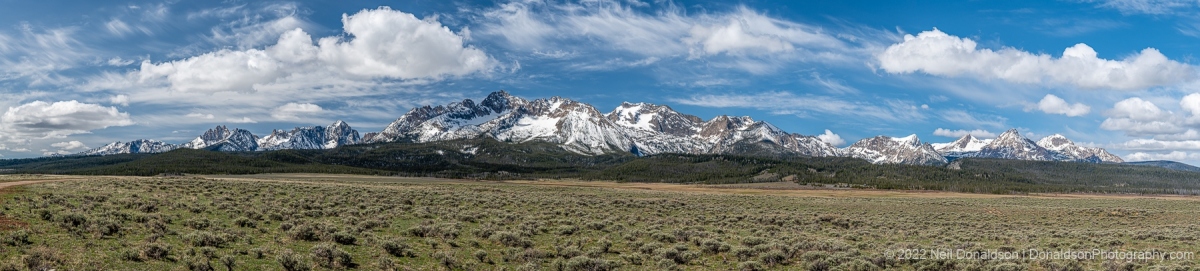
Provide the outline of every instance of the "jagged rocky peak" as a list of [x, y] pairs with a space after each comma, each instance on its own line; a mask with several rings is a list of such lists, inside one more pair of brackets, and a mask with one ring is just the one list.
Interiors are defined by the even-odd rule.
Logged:
[[272, 134], [261, 138], [257, 141], [260, 149], [261, 150], [298, 149], [330, 149], [345, 145], [355, 144], [361, 141], [358, 132], [351, 128], [346, 122], [339, 120], [326, 127], [319, 126], [297, 127], [289, 131], [275, 129]]
[[922, 144], [916, 134], [911, 134], [911, 135], [903, 137], [895, 138], [890, 138], [899, 144], [911, 146], [918, 147]]
[[659, 105], [648, 103], [633, 103], [625, 102], [606, 115], [607, 119], [618, 125], [635, 129], [658, 132], [678, 136], [687, 136], [696, 133], [703, 122], [699, 117], [680, 113], [665, 105]]
[[1123, 160], [1101, 148], [1079, 146], [1066, 137], [1060, 134], [1056, 134], [1045, 137], [1036, 142], [1024, 137], [1015, 129], [1011, 129], [999, 135], [996, 139], [986, 140], [980, 140], [968, 135], [949, 143], [935, 144], [939, 152], [950, 158], [967, 157], [1009, 159], [1043, 161], [1063, 161], [1101, 163], [1119, 163]]
[[1056, 160], [1101, 163], [1118, 163], [1125, 162], [1121, 158], [1108, 152], [1101, 148], [1079, 146], [1069, 139], [1060, 134], [1054, 134], [1041, 139], [1036, 144], [1057, 154]]
[[588, 104], [560, 97], [534, 100], [501, 118], [495, 125], [478, 126], [472, 129], [484, 128], [487, 135], [502, 141], [523, 142], [535, 140], [560, 144], [564, 149], [583, 154], [598, 154], [629, 151], [634, 146], [628, 134], [619, 127], [608, 120], [597, 110]]
[[320, 149], [324, 140], [325, 128], [320, 126], [310, 126], [308, 127], [296, 127], [289, 131], [276, 129], [269, 135], [261, 138], [256, 141], [260, 150], [298, 149]]
[[324, 149], [331, 149], [340, 146], [355, 144], [359, 143], [362, 139], [360, 136], [358, 131], [353, 129], [350, 125], [341, 120], [337, 120], [332, 124], [325, 128], [325, 140]]
[[936, 150], [945, 154], [954, 153], [975, 152], [981, 150], [986, 145], [992, 141], [991, 139], [986, 140], [982, 140], [975, 137], [973, 135], [967, 134], [952, 142], [946, 143], [932, 144]]
[[489, 95], [479, 104], [494, 113], [511, 110], [521, 106], [527, 103], [527, 101], [521, 98], [513, 96], [503, 90], [489, 93]]
[[258, 138], [247, 130], [239, 129], [230, 130], [226, 126], [222, 125], [206, 131], [204, 134], [189, 142], [180, 146], [184, 148], [201, 149], [209, 149], [223, 151], [253, 151], [258, 150]]
[[178, 146], [160, 141], [154, 140], [139, 139], [128, 142], [114, 142], [101, 147], [81, 152], [76, 155], [108, 155], [119, 154], [142, 153], [157, 153], [166, 152], [178, 148]]
[[973, 157], [990, 158], [1011, 159], [1041, 161], [1051, 161], [1060, 160], [1056, 152], [1041, 147], [1031, 140], [1022, 136], [1016, 129], [1010, 129], [997, 137], [978, 151], [966, 156]]
[[208, 130], [204, 133], [198, 138], [205, 141], [214, 141], [223, 139], [229, 137], [232, 133], [232, 131], [228, 129], [225, 125], [220, 125]]
[[478, 117], [482, 117], [501, 113], [515, 109], [527, 103], [527, 101], [511, 95], [505, 91], [501, 90], [496, 92], [490, 93], [481, 103], [477, 104], [471, 99], [464, 99], [463, 101], [452, 103], [446, 106], [445, 111], [452, 118], [465, 119], [469, 120]]
[[930, 144], [922, 143], [916, 135], [896, 138], [885, 136], [879, 136], [863, 139], [843, 149], [842, 154], [850, 157], [863, 159], [876, 164], [907, 164], [930, 165], [943, 165], [947, 163], [946, 158], [936, 151]]
[[1012, 130], [1005, 131], [999, 135], [995, 139], [991, 141], [992, 145], [1002, 146], [1015, 145], [1025, 145], [1029, 143], [1033, 143], [1033, 141], [1025, 137], [1021, 137], [1021, 132], [1016, 131], [1014, 127]]
[[489, 94], [481, 103], [477, 104], [472, 99], [466, 99], [443, 106], [425, 106], [414, 108], [390, 124], [382, 131], [374, 136], [366, 137], [360, 141], [365, 143], [407, 141], [423, 142], [478, 136], [485, 130], [497, 125], [501, 118], [512, 115], [515, 111], [528, 107], [529, 102], [521, 98], [513, 96], [503, 90]]
[[1073, 142], [1064, 136], [1060, 134], [1054, 134], [1043, 138], [1038, 141], [1037, 144], [1038, 145], [1051, 150], [1061, 150], [1070, 146], [1074, 146], [1074, 142]]
[[743, 130], [756, 122], [750, 116], [737, 117], [733, 117], [726, 115], [720, 115], [704, 123], [703, 124], [699, 135], [702, 137], [711, 137], [729, 133], [730, 131]]
[[381, 132], [369, 132], [367, 133], [362, 135], [360, 142], [366, 143], [373, 142], [379, 142], [379, 140], [377, 140], [377, 137], [380, 137]]
[[603, 118], [599, 111], [590, 105], [558, 96], [536, 100], [523, 107], [523, 114], [537, 116], [553, 118], [561, 118], [573, 112], [583, 113], [588, 116]]

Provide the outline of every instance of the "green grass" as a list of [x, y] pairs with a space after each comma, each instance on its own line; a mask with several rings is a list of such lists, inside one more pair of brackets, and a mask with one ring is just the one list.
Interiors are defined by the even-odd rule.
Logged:
[[[234, 259], [236, 270], [281, 270], [281, 258], [290, 252], [303, 266], [318, 270], [347, 269], [336, 261], [324, 268], [317, 257], [347, 255], [355, 269], [468, 270], [666, 270], [811, 269], [850, 270], [916, 269], [935, 270], [1062, 270], [1182, 268], [1200, 268], [1198, 261], [1144, 261], [1140, 262], [1039, 260], [899, 260], [888, 253], [903, 249], [1027, 250], [1032, 249], [1107, 249], [1200, 252], [1200, 201], [1151, 199], [971, 198], [833, 198], [676, 192], [481, 182], [389, 181], [372, 182], [360, 179], [344, 183], [331, 176], [324, 178], [259, 181], [220, 180], [188, 177], [109, 178], [36, 184], [3, 195], [2, 216], [29, 223], [21, 229], [0, 231], [0, 270], [27, 269], [42, 262], [62, 270], [188, 270], [203, 270], [205, 263], [220, 271], [222, 258]], [[153, 246], [170, 248], [165, 258], [152, 259]]]

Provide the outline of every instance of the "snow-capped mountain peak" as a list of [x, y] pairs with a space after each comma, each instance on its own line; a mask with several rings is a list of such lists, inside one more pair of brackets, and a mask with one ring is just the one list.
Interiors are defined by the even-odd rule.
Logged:
[[289, 131], [275, 129], [270, 135], [261, 138], [257, 140], [259, 150], [302, 149], [330, 149], [345, 145], [355, 144], [359, 142], [360, 138], [358, 132], [351, 128], [346, 122], [339, 120], [326, 127], [319, 126], [297, 127]]
[[1000, 134], [990, 145], [998, 146], [1019, 145], [1027, 145], [1034, 142], [1020, 135], [1019, 131], [1015, 129], [1010, 129]]
[[344, 121], [339, 120], [327, 126], [296, 127], [290, 130], [273, 130], [271, 134], [260, 138], [245, 130], [219, 126], [212, 128], [190, 142], [177, 146], [155, 141], [116, 142], [81, 154], [102, 154], [160, 152], [178, 147], [230, 151], [243, 151], [293, 149], [329, 149], [351, 144], [385, 142], [425, 142], [486, 137], [506, 142], [542, 141], [556, 144], [569, 151], [589, 155], [619, 152], [631, 152], [638, 155], [665, 153], [763, 155], [846, 156], [865, 159], [874, 163], [891, 163], [937, 165], [945, 164], [948, 157], [976, 157], [1035, 160], [1103, 162], [1119, 162], [1120, 158], [1101, 149], [1078, 146], [1061, 135], [1051, 135], [1036, 143], [1022, 136], [1014, 129], [1005, 132], [995, 139], [981, 140], [968, 134], [951, 143], [934, 144], [924, 143], [915, 134], [902, 137], [878, 136], [861, 140], [841, 150], [815, 137], [789, 133], [767, 122], [757, 121], [750, 117], [718, 116], [706, 121], [698, 117], [677, 112], [668, 106], [648, 103], [623, 103], [607, 114], [601, 114], [593, 105], [561, 97], [526, 100], [502, 90], [490, 94], [479, 103], [467, 99], [442, 105], [416, 107], [402, 115], [380, 132], [369, 133], [362, 137]]
[[694, 134], [703, 122], [699, 117], [683, 114], [676, 111], [665, 105], [658, 105], [647, 103], [633, 103], [625, 102], [606, 115], [607, 119], [620, 126], [636, 129], [669, 134], [679, 136]]
[[1079, 146], [1061, 134], [1050, 135], [1035, 142], [1020, 135], [1017, 130], [1011, 129], [999, 135], [996, 139], [986, 140], [979, 140], [970, 135], [966, 135], [953, 142], [948, 143], [934, 144], [938, 151], [947, 157], [952, 159], [962, 157], [991, 158], [1044, 161], [1067, 161], [1099, 163], [1104, 162], [1124, 162], [1121, 158], [1108, 152], [1101, 148], [1092, 148]]
[[916, 135], [897, 138], [882, 136], [873, 137], [860, 140], [842, 150], [843, 154], [850, 157], [863, 159], [873, 163], [879, 164], [888, 163], [931, 165], [942, 165], [947, 163], [947, 159], [939, 153], [929, 144], [922, 144]]
[[339, 120], [325, 128], [324, 142], [323, 147], [325, 149], [332, 149], [340, 146], [360, 143], [361, 139], [358, 131], [353, 129], [350, 125], [341, 120]]
[[179, 146], [160, 141], [140, 139], [127, 142], [114, 142], [95, 149], [84, 151], [77, 154], [86, 156], [91, 155], [110, 155], [117, 154], [140, 153], [157, 153], [166, 152], [178, 148]]
[[899, 144], [914, 146], [919, 146], [920, 142], [916, 134], [911, 134], [911, 135], [903, 137], [895, 138], [889, 138], [891, 139]]
[[980, 149], [979, 151], [969, 156], [974, 157], [994, 158], [1028, 160], [1045, 161], [1056, 160], [1055, 153], [1040, 146], [1031, 140], [1024, 137], [1015, 129], [1011, 129], [1003, 133]]
[[514, 115], [517, 109], [525, 107], [529, 102], [518, 97], [512, 96], [504, 91], [498, 91], [490, 94], [478, 105], [469, 99], [442, 106], [426, 106], [414, 108], [390, 124], [382, 131], [367, 138], [366, 143], [404, 141], [425, 142], [478, 136], [484, 132], [499, 125], [502, 119]]
[[485, 136], [508, 142], [524, 142], [535, 140], [556, 143], [571, 151], [586, 154], [597, 154], [613, 152], [633, 152], [641, 155], [660, 153], [725, 153], [764, 149], [743, 146], [761, 144], [774, 152], [821, 155], [826, 156], [839, 154], [837, 149], [816, 139], [787, 133], [768, 123], [756, 121], [749, 117], [720, 116], [708, 121], [675, 111], [668, 106], [645, 103], [623, 103], [608, 114], [601, 114], [591, 105], [561, 97], [554, 97], [529, 101], [499, 91], [489, 94], [479, 106], [468, 100], [435, 107], [427, 106], [414, 109], [396, 120], [380, 133], [367, 135], [366, 142], [386, 142], [403, 141], [424, 142]]
[[1118, 163], [1125, 162], [1121, 158], [1108, 152], [1101, 148], [1087, 147], [1079, 146], [1061, 134], [1055, 134], [1041, 139], [1037, 143], [1037, 145], [1057, 153], [1060, 157], [1056, 160], [1071, 160], [1075, 161], [1099, 163], [1105, 162], [1112, 163]]
[[1041, 139], [1036, 143], [1036, 144], [1045, 148], [1051, 150], [1059, 151], [1074, 145], [1074, 143], [1061, 134], [1054, 134]]
[[976, 152], [981, 150], [985, 146], [990, 143], [992, 139], [981, 140], [969, 134], [949, 143], [940, 143], [930, 144], [938, 151], [949, 156], [954, 153]]
[[190, 142], [181, 145], [182, 148], [203, 149], [209, 149], [221, 151], [254, 151], [258, 150], [258, 137], [246, 130], [240, 129], [229, 130], [226, 126], [221, 125], [207, 131], [203, 134]]

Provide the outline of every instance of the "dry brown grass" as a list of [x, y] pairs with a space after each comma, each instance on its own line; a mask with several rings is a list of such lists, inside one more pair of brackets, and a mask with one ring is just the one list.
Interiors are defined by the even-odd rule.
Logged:
[[1184, 200], [1200, 200], [1198, 196], [1174, 195], [1111, 194], [1039, 194], [1017, 195], [967, 193], [936, 191], [888, 190], [862, 189], [842, 189], [806, 186], [792, 183], [768, 183], [746, 184], [712, 185], [700, 185], [657, 183], [628, 183], [562, 180], [540, 180], [536, 181], [507, 181], [503, 183], [518, 184], [556, 186], [563, 187], [584, 187], [682, 192], [727, 194], [795, 196], [800, 197], [857, 198], [1010, 198], [1080, 199], [1161, 199]]
[[[187, 265], [210, 263], [216, 259], [233, 258], [244, 269], [275, 269], [293, 251], [301, 263], [333, 266], [331, 255], [350, 254], [359, 268], [370, 270], [404, 266], [422, 270], [452, 269], [473, 270], [585, 270], [589, 267], [606, 266], [628, 270], [728, 270], [761, 267], [774, 270], [830, 269], [843, 270], [935, 269], [1063, 270], [1064, 261], [900, 260], [886, 253], [906, 249], [1003, 249], [1108, 248], [1130, 250], [1197, 251], [1199, 208], [1195, 197], [1108, 195], [1003, 195], [820, 188], [782, 183], [719, 185], [595, 182], [568, 180], [510, 181], [503, 182], [318, 174], [271, 174], [173, 177], [99, 177], [43, 176], [10, 184], [2, 209], [8, 216], [28, 223], [11, 236], [28, 238], [0, 250], [0, 269], [36, 255], [34, 248], [43, 245], [66, 262], [52, 264], [70, 271], [95, 267], [117, 270], [180, 270]], [[1155, 261], [1138, 263], [1138, 268], [1194, 268], [1199, 262]], [[161, 259], [147, 257], [138, 249], [154, 245], [170, 247], [170, 254]], [[1108, 268], [1105, 262], [1086, 261], [1080, 269]], [[100, 231], [116, 225], [114, 233]]]

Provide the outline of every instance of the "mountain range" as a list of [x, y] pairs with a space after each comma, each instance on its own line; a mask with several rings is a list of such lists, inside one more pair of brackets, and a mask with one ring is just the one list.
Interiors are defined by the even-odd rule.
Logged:
[[608, 113], [602, 113], [591, 105], [559, 97], [531, 100], [513, 96], [504, 91], [496, 91], [478, 103], [469, 99], [445, 105], [417, 107], [401, 116], [381, 131], [362, 135], [341, 120], [327, 126], [297, 127], [289, 131], [275, 129], [270, 135], [259, 137], [246, 130], [217, 126], [189, 142], [177, 145], [151, 140], [116, 142], [76, 155], [107, 155], [123, 153], [159, 153], [179, 148], [202, 149], [218, 151], [260, 151], [290, 149], [331, 149], [346, 145], [397, 142], [417, 143], [488, 137], [504, 142], [549, 142], [575, 153], [590, 155], [625, 152], [641, 156], [668, 153], [779, 156], [842, 157], [860, 158], [877, 164], [945, 165], [952, 160], [965, 157], [1100, 163], [1121, 163], [1123, 159], [1100, 148], [1078, 146], [1064, 136], [1055, 134], [1035, 142], [1022, 136], [1015, 129], [1006, 131], [994, 139], [983, 140], [967, 135], [952, 142], [932, 144], [923, 142], [915, 135], [900, 138], [881, 136], [863, 139], [844, 148], [838, 148], [814, 136], [789, 133], [769, 123], [754, 120], [750, 117], [720, 116], [707, 120], [678, 112], [668, 106], [645, 103], [623, 103]]

